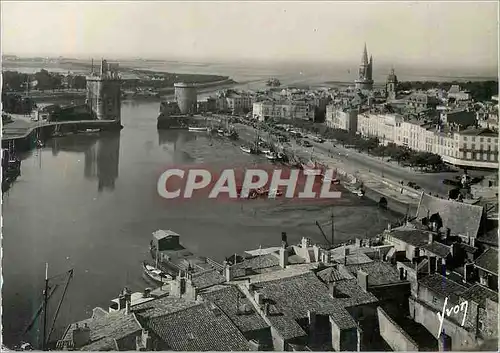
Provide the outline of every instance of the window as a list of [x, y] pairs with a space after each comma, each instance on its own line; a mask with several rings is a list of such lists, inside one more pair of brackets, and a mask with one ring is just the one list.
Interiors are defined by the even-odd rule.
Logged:
[[491, 138], [487, 138], [487, 142], [491, 142]]
[[482, 141], [484, 140], [481, 136], [480, 141], [480, 142], [484, 142]]
[[464, 137], [464, 141], [467, 141], [467, 137], [465, 135]]
[[472, 141], [475, 142], [475, 137], [472, 137]]
[[438, 304], [438, 299], [435, 297], [433, 297], [432, 302], [434, 304]]
[[471, 150], [475, 150], [476, 147], [475, 144], [472, 144], [471, 146]]
[[482, 331], [484, 329], [484, 325], [483, 321], [484, 320], [478, 319], [478, 330]]

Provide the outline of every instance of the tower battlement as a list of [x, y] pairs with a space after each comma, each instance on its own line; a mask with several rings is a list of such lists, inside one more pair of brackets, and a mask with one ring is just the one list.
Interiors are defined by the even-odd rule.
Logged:
[[119, 63], [109, 63], [105, 60], [102, 60], [99, 71], [95, 72], [92, 66], [92, 73], [87, 78], [87, 104], [95, 117], [99, 120], [114, 120], [120, 123], [121, 119], [121, 79], [119, 73]]

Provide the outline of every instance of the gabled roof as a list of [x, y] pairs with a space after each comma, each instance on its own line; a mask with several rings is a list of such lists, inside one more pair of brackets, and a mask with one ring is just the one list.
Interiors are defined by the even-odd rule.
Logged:
[[445, 245], [438, 242], [432, 242], [434, 243], [424, 245], [422, 248], [435, 255], [436, 255], [441, 258], [446, 258], [451, 252], [451, 247]]
[[465, 236], [476, 237], [479, 231], [483, 212], [483, 207], [455, 201], [438, 198], [423, 193], [421, 197], [418, 209], [416, 215], [417, 220], [419, 221], [425, 217], [438, 213], [442, 220], [443, 225], [443, 229], [449, 228], [452, 234]]
[[211, 269], [191, 274], [191, 280], [194, 286], [198, 289], [202, 289], [210, 287], [219, 284], [224, 283], [226, 280], [224, 276], [214, 269]]
[[399, 273], [395, 266], [391, 265], [390, 263], [378, 261], [374, 261], [369, 263], [356, 265], [350, 265], [346, 266], [351, 273], [356, 276], [358, 270], [361, 270], [368, 274], [368, 286], [374, 286], [392, 284], [402, 282], [400, 279]]
[[165, 238], [172, 236], [179, 237], [180, 235], [170, 230], [158, 230], [154, 232], [153, 233], [153, 237], [159, 240]]
[[481, 255], [477, 258], [475, 262], [475, 266], [483, 270], [491, 273], [495, 275], [498, 275], [498, 250], [493, 248], [489, 248]]
[[164, 341], [171, 350], [178, 351], [248, 351], [249, 347], [248, 342], [243, 335], [225, 314], [222, 310], [212, 303], [200, 303], [200, 304], [169, 314], [148, 320], [146, 324], [154, 333]]
[[479, 284], [475, 284], [475, 285], [469, 288], [464, 292], [460, 295], [465, 299], [474, 301], [478, 303], [480, 307], [485, 308], [485, 304], [487, 298], [497, 303], [498, 303], [498, 293], [490, 289]]
[[386, 234], [400, 240], [408, 244], [412, 245], [416, 247], [420, 247], [428, 243], [428, 233], [421, 230], [415, 229], [402, 228], [400, 229], [395, 229]]
[[[124, 309], [102, 316], [97, 316], [71, 324], [67, 329], [63, 337], [59, 342], [73, 342], [73, 331], [77, 326], [83, 328], [86, 324], [90, 332], [90, 342], [83, 347], [78, 347], [75, 349], [88, 351], [117, 350], [117, 342], [126, 337], [137, 334], [143, 329], [137, 320], [134, 313], [126, 314]], [[135, 339], [133, 347], [121, 347], [130, 350], [135, 349]]]
[[231, 320], [243, 333], [255, 330], [263, 329], [269, 327], [269, 326], [255, 310], [252, 305], [245, 296], [235, 285], [230, 285], [201, 294], [203, 298], [216, 304]]
[[445, 277], [438, 273], [435, 273], [425, 277], [418, 281], [419, 285], [423, 286], [438, 294], [442, 295], [444, 297], [448, 297], [452, 302], [456, 303], [458, 300], [458, 296], [462, 294], [466, 289], [466, 287]]

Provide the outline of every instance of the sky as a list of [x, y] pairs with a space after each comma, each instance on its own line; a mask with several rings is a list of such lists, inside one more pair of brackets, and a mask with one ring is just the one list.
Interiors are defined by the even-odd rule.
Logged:
[[232, 2], [228, 1], [212, 2], [149, 2], [141, 0], [132, 2], [76, 1], [1, 2], [1, 41], [3, 54], [77, 57], [106, 56], [116, 58], [135, 57], [171, 60], [188, 59], [195, 61], [214, 60], [328, 61], [335, 62], [360, 61], [363, 44], [367, 43], [368, 50], [377, 62], [400, 62], [417, 65], [430, 62], [434, 65], [498, 67], [498, 2], [311, 2]]

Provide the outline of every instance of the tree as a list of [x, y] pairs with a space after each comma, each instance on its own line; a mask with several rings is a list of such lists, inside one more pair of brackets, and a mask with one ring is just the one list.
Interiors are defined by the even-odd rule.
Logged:
[[86, 77], [81, 75], [76, 75], [78, 76], [74, 76], [73, 85], [74, 85], [73, 88], [78, 89], [85, 89], [86, 87]]

